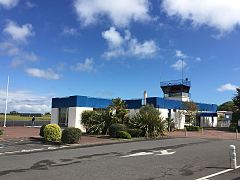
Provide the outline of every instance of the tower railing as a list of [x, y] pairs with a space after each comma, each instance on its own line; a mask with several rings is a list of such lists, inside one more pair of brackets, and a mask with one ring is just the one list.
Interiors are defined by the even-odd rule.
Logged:
[[178, 79], [180, 80], [176, 80], [166, 81], [160, 82], [160, 85], [161, 87], [166, 86], [180, 85], [191, 86], [191, 81], [190, 81], [186, 79]]

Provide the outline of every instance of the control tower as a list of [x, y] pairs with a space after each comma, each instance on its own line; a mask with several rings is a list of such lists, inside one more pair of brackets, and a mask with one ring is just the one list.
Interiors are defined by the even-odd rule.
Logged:
[[189, 93], [191, 86], [191, 81], [190, 81], [186, 78], [187, 79], [183, 79], [168, 81], [160, 82], [160, 85], [162, 90], [164, 94], [164, 98], [167, 99], [177, 100], [182, 101], [190, 101], [190, 93]]

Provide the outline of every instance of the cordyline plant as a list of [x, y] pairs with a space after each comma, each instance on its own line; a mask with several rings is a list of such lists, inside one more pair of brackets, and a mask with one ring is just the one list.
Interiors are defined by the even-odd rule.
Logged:
[[135, 113], [137, 114], [130, 120], [129, 125], [132, 127], [142, 129], [145, 134], [146, 137], [150, 136], [151, 137], [156, 137], [156, 136], [164, 134], [164, 133], [166, 130], [166, 122], [161, 116], [160, 112], [151, 105], [145, 105], [147, 106], [143, 106], [139, 111], [139, 113]]

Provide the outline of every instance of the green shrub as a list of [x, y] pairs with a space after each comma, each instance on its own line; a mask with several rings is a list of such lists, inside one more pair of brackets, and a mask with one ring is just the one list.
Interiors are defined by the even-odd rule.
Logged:
[[235, 132], [237, 128], [239, 131], [237, 124], [238, 123], [231, 123], [229, 127], [229, 130]]
[[119, 124], [115, 123], [117, 124], [112, 124], [109, 128], [109, 133], [110, 137], [116, 137], [116, 133], [119, 131], [124, 131], [126, 129], [125, 125], [121, 124]]
[[44, 137], [44, 130], [47, 124], [45, 124], [41, 126], [39, 135], [42, 137]]
[[61, 137], [62, 133], [61, 128], [60, 129], [59, 125], [55, 124], [49, 124], [45, 126], [44, 131], [44, 138], [46, 141], [53, 142], [59, 142], [61, 141]]
[[149, 137], [155, 137], [161, 135], [162, 135], [165, 133], [167, 126], [166, 120], [163, 119], [160, 112], [152, 105], [147, 105], [140, 108], [139, 113], [136, 113], [134, 117], [130, 119], [129, 123], [129, 127], [136, 129], [140, 129], [143, 131], [143, 135]]
[[127, 131], [131, 136], [132, 137], [139, 137], [144, 136], [143, 133], [144, 132], [140, 129], [128, 129]]
[[127, 139], [131, 139], [132, 138], [130, 134], [128, 132], [124, 131], [117, 131], [116, 136], [118, 138]]
[[107, 134], [107, 132], [111, 124], [112, 124], [116, 121], [115, 120], [110, 114], [107, 110], [95, 110], [93, 111], [84, 111], [82, 114], [82, 121], [81, 121], [85, 128], [86, 128], [86, 132], [89, 134]]
[[3, 135], [3, 131], [5, 130], [1, 130], [0, 128], [0, 135]]
[[185, 126], [186, 130], [189, 131], [199, 131], [201, 128], [202, 127], [196, 126]]
[[80, 129], [72, 127], [68, 128], [67, 128], [63, 130], [61, 139], [63, 143], [71, 144], [78, 143], [81, 137], [82, 133]]

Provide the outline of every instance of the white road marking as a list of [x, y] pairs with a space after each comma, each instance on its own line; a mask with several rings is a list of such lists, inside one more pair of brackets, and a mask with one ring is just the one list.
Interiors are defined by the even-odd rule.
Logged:
[[[163, 150], [148, 152], [141, 152], [133, 154], [122, 156], [120, 157], [134, 157], [138, 156], [151, 155], [171, 155], [175, 153], [176, 153], [176, 151], [168, 152], [172, 150], [173, 149], [165, 149], [167, 150]], [[154, 154], [157, 153], [159, 154]]]
[[120, 156], [123, 157], [133, 157], [138, 156], [151, 155], [155, 153], [152, 152], [139, 152], [141, 153], [129, 154], [131, 155]]
[[55, 150], [53, 149], [57, 149], [57, 147], [48, 147], [48, 149]]
[[[230, 171], [235, 170], [235, 169], [227, 169], [213, 174], [211, 174], [207, 176], [205, 176], [194, 180], [208, 180], [210, 178], [214, 177], [218, 175], [223, 174]], [[237, 169], [240, 168], [240, 166], [237, 166], [236, 169]]]

